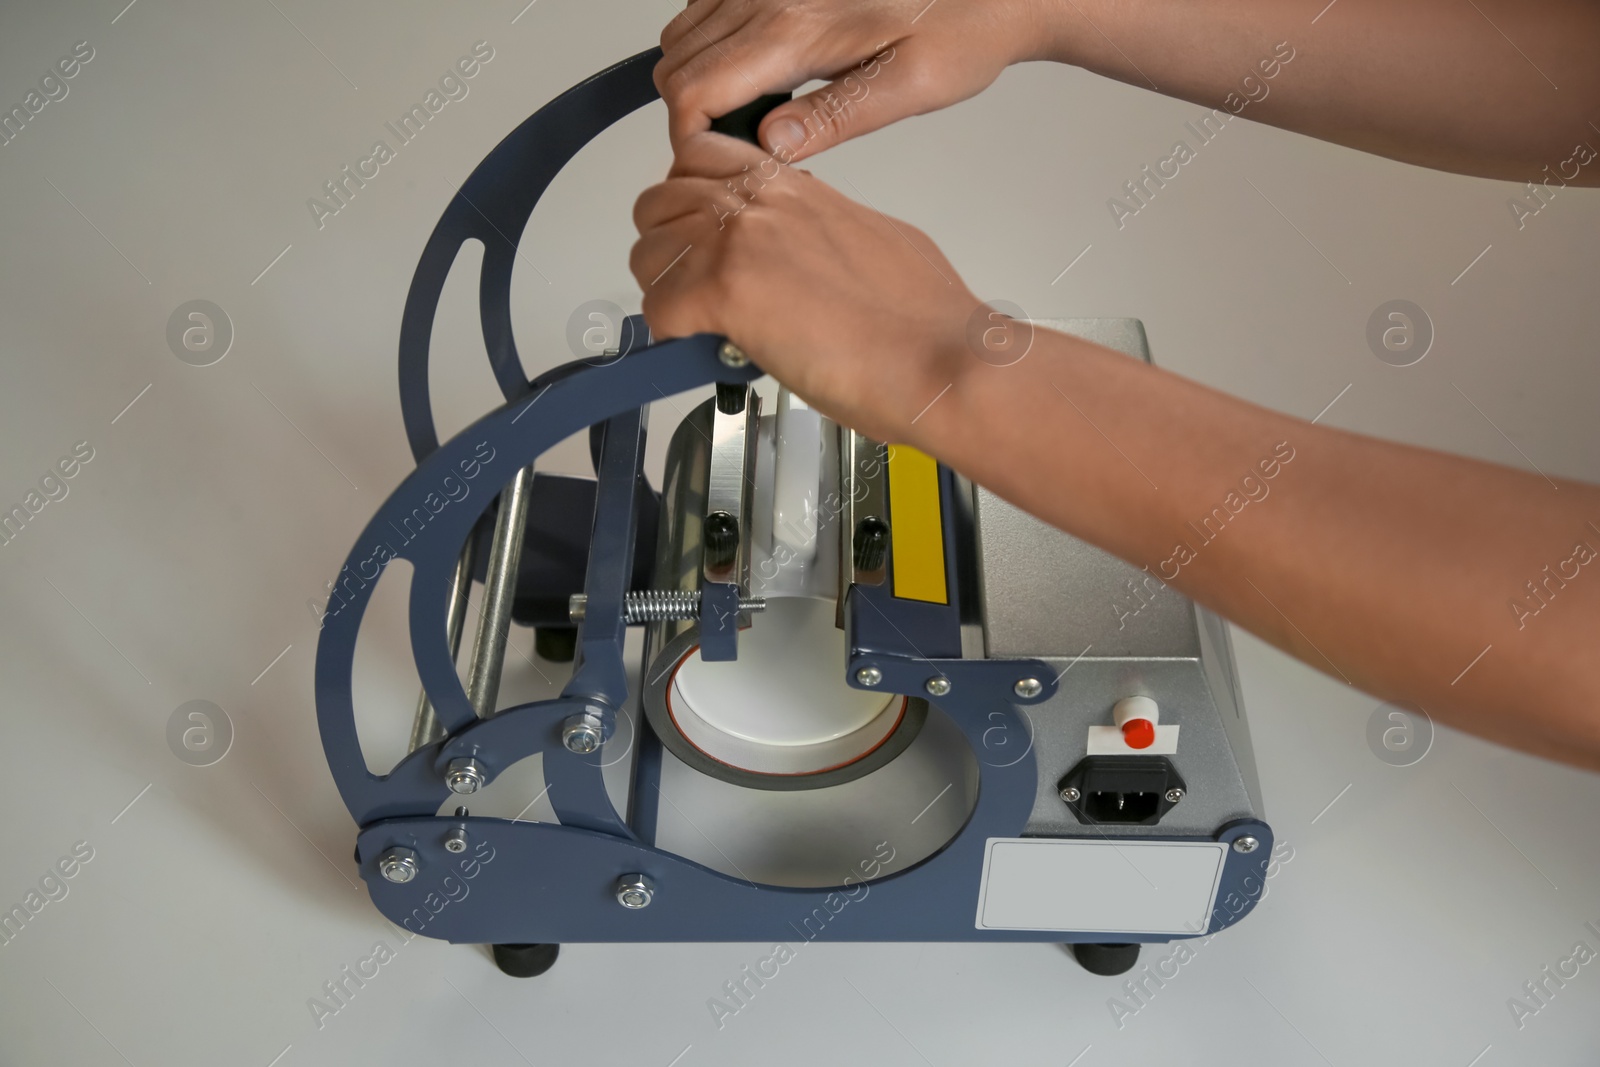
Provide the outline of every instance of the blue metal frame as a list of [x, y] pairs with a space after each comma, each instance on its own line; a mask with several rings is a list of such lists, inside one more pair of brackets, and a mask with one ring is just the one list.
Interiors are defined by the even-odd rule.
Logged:
[[[398, 363], [402, 416], [414, 458], [419, 462], [439, 445], [432, 414], [428, 378], [429, 346], [438, 302], [457, 254], [467, 239], [484, 243], [480, 288], [480, 318], [490, 365], [503, 395], [509, 402], [529, 395], [530, 385], [515, 344], [510, 307], [510, 286], [517, 249], [531, 212], [555, 176], [589, 141], [618, 120], [659, 97], [651, 76], [662, 50], [654, 47], [624, 60], [574, 86], [521, 123], [469, 175], [447, 207], [424, 248], [403, 310]], [[622, 350], [637, 347], [642, 333], [623, 329]]]
[[[510, 335], [509, 278], [517, 241], [539, 195], [562, 165], [598, 131], [656, 96], [649, 74], [660, 52], [654, 48], [620, 63], [565, 93], [518, 127], [465, 181], [429, 241], [408, 297], [401, 337], [401, 397], [407, 432], [419, 465], [384, 502], [355, 543], [335, 583], [317, 652], [315, 683], [319, 727], [331, 772], [357, 825], [359, 868], [380, 911], [415, 932], [459, 942], [652, 941], [790, 939], [824, 927], [830, 940], [1104, 941], [1107, 935], [986, 931], [975, 928], [978, 879], [988, 838], [1016, 836], [1027, 821], [1037, 785], [1032, 754], [1004, 767], [981, 765], [976, 803], [965, 826], [941, 851], [906, 870], [855, 886], [803, 889], [749, 884], [653, 846], [661, 750], [643, 723], [628, 819], [616, 811], [601, 780], [601, 754], [574, 755], [559, 740], [561, 721], [580, 710], [598, 714], [609, 737], [616, 712], [630, 699], [623, 662], [623, 603], [634, 555], [646, 409], [652, 401], [714, 382], [747, 383], [761, 375], [758, 367], [729, 368], [716, 355], [723, 338], [704, 334], [650, 345], [641, 319], [629, 319], [624, 357], [605, 365], [570, 363], [528, 382]], [[448, 587], [461, 548], [487, 506], [518, 472], [559, 441], [600, 424], [594, 523], [585, 589], [588, 599], [573, 676], [560, 695], [478, 719], [458, 679], [445, 628]], [[883, 689], [919, 695], [928, 676], [942, 673], [953, 684], [936, 709], [951, 718], [976, 752], [995, 725], [1026, 730], [1015, 705], [1048, 699], [1056, 681], [1042, 662], [960, 659], [953, 476], [943, 470], [948, 606], [898, 600], [884, 587], [853, 587], [847, 602], [848, 680], [866, 663], [883, 671]], [[413, 564], [409, 621], [415, 666], [446, 735], [406, 757], [386, 776], [367, 771], [351, 706], [353, 662], [360, 625], [382, 571], [393, 558]], [[427, 387], [428, 337], [439, 292], [461, 242], [476, 235], [486, 241], [481, 305], [490, 360], [508, 402], [442, 445], [436, 439]], [[450, 760], [471, 755], [491, 780], [514, 763], [538, 752], [560, 824], [434, 816], [449, 796], [443, 771]], [[1221, 828], [1217, 841], [1252, 835], [1262, 843], [1258, 859], [1228, 850], [1221, 891], [1244, 906], [1214, 911], [1210, 933], [1246, 915], [1259, 895], [1248, 881], [1271, 853], [1272, 835], [1264, 823], [1248, 821]], [[377, 858], [395, 845], [416, 850], [422, 875], [408, 884], [389, 884], [377, 871]], [[651, 908], [628, 912], [611, 895], [617, 878], [643, 872], [658, 888]], [[465, 858], [444, 851], [445, 833], [464, 824], [475, 847]], [[1039, 678], [1044, 691], [1024, 702], [1010, 690], [1023, 675]], [[472, 907], [444, 907], [460, 898], [448, 880], [470, 880]], [[869, 896], [886, 906], [849, 906]]]

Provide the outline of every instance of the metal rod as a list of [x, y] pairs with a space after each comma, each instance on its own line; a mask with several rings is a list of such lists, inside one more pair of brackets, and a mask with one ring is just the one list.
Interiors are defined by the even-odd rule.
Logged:
[[[448, 599], [447, 638], [453, 659], [458, 652], [470, 594], [472, 569], [475, 557], [476, 537], [470, 535], [460, 554], [451, 582]], [[443, 732], [425, 689], [420, 692], [412, 730], [409, 750], [414, 751], [437, 740]]]
[[522, 469], [502, 492], [491, 544], [482, 605], [468, 673], [467, 695], [480, 719], [492, 716], [496, 707], [524, 535], [528, 504], [534, 472], [531, 466]]

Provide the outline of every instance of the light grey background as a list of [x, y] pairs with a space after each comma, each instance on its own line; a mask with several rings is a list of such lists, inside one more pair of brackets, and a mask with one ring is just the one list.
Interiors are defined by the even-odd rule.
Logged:
[[[1600, 1038], [1600, 963], [1587, 966], [1519, 1031], [1506, 1001], [1600, 925], [1600, 873], [1593, 833], [1600, 779], [1441, 730], [1423, 762], [1397, 769], [1368, 751], [1365, 724], [1378, 702], [1235, 633], [1269, 817], [1293, 853], [1252, 918], [1206, 945], [1119, 1030], [1108, 1004], [1118, 983], [1089, 976], [1051, 945], [810, 945], [720, 1031], [705, 1002], [770, 946], [571, 946], [545, 981], [506, 980], [479, 949], [416, 941], [319, 1029], [306, 1001], [393, 932], [370, 905], [348, 859], [355, 832], [327, 774], [313, 716], [314, 600], [368, 516], [408, 469], [393, 368], [400, 310], [418, 253], [456, 185], [514, 124], [573, 82], [654, 42], [671, 3], [546, 0], [449, 4], [75, 0], [0, 14], [0, 104], [9, 110], [80, 39], [96, 56], [0, 155], [0, 501], [9, 507], [80, 440], [95, 457], [0, 555], [0, 673], [7, 738], [0, 750], [0, 906], [12, 907], [80, 840], [95, 856], [0, 954], [0, 1062], [8, 1064], [678, 1063], [1113, 1064], [1592, 1064]], [[980, 295], [1011, 300], [1035, 316], [1126, 315], [1144, 319], [1158, 364], [1272, 408], [1326, 423], [1570, 477], [1600, 479], [1596, 431], [1600, 192], [1567, 189], [1519, 231], [1505, 202], [1518, 186], [1433, 174], [1236, 120], [1120, 231], [1105, 204], [1204, 110], [1067, 69], [1030, 64], [975, 100], [833, 151], [811, 169], [930, 233]], [[567, 315], [592, 298], [639, 304], [626, 264], [632, 199], [668, 165], [659, 103], [602, 136], [553, 186], [523, 242], [514, 319], [531, 374], [564, 360]], [[305, 204], [480, 39], [496, 52], [470, 86], [320, 231]], [[436, 332], [441, 431], [452, 433], [497, 402], [473, 318], [474, 293], [455, 277]], [[1430, 313], [1437, 336], [1425, 360], [1397, 369], [1367, 350], [1367, 316], [1390, 299], [1411, 299]], [[233, 320], [232, 351], [208, 368], [182, 363], [166, 346], [168, 314], [194, 298], [215, 301]], [[168, 751], [167, 719], [190, 700], [212, 700], [232, 719], [232, 750], [204, 768]], [[409, 717], [405, 658], [394, 636], [393, 715]], [[1292, 62], [1272, 90], [1295, 92]]]

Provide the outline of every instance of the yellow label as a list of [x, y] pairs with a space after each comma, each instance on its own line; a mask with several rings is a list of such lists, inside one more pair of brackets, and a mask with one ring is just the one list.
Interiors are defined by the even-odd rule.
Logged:
[[933, 458], [908, 445], [891, 445], [888, 454], [888, 483], [894, 596], [901, 598], [943, 604], [948, 603], [945, 569], [944, 546], [937, 463]]

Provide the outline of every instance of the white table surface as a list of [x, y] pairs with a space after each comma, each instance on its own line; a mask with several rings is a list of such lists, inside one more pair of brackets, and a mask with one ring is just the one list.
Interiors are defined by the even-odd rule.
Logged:
[[[668, 2], [359, 4], [70, 1], [0, 14], [0, 103], [10, 109], [80, 40], [95, 56], [0, 154], [0, 502], [17, 503], [80, 440], [94, 457], [1, 553], [0, 907], [18, 905], [79, 841], [94, 853], [0, 954], [0, 1064], [77, 1064], [612, 1063], [633, 1065], [858, 1062], [909, 1064], [1595, 1064], [1600, 1054], [1600, 963], [1585, 966], [1519, 1029], [1507, 1000], [1600, 928], [1599, 778], [1441, 730], [1420, 764], [1394, 768], [1368, 750], [1365, 726], [1378, 701], [1235, 634], [1269, 819], [1293, 853], [1254, 916], [1206, 945], [1120, 1029], [1108, 1004], [1118, 983], [1086, 974], [1052, 945], [812, 945], [719, 1030], [706, 1002], [770, 945], [570, 946], [545, 980], [507, 980], [479, 948], [415, 941], [320, 1027], [307, 1001], [392, 931], [373, 908], [348, 859], [355, 831], [325, 768], [310, 691], [318, 596], [369, 515], [408, 469], [393, 368], [401, 304], [422, 245], [456, 185], [513, 125], [573, 82], [655, 42]], [[1570, 477], [1598, 479], [1600, 192], [1566, 189], [1519, 230], [1506, 202], [1518, 185], [1433, 174], [1236, 120], [1120, 231], [1105, 204], [1144, 165], [1165, 156], [1203, 109], [1065, 68], [1014, 68], [980, 98], [832, 151], [813, 171], [930, 233], [976, 291], [1040, 316], [1140, 316], [1160, 364], [1275, 409], [1326, 423]], [[516, 331], [531, 374], [565, 360], [566, 316], [590, 298], [638, 309], [627, 262], [632, 197], [666, 169], [664, 111], [655, 103], [608, 132], [559, 177], [530, 225], [514, 285]], [[476, 79], [320, 230], [305, 204], [480, 39], [495, 51]], [[471, 283], [453, 278], [436, 333], [441, 428], [452, 433], [497, 402], [476, 331]], [[1426, 359], [1401, 369], [1375, 359], [1363, 335], [1372, 309], [1396, 297], [1421, 304], [1438, 333]], [[222, 361], [195, 368], [168, 350], [167, 317], [192, 298], [221, 305], [236, 334]], [[235, 733], [223, 760], [196, 768], [168, 749], [167, 720], [191, 699], [220, 705]], [[1272, 91], [1295, 92], [1292, 62]], [[1310, 19], [1292, 44], [1317, 47]]]

